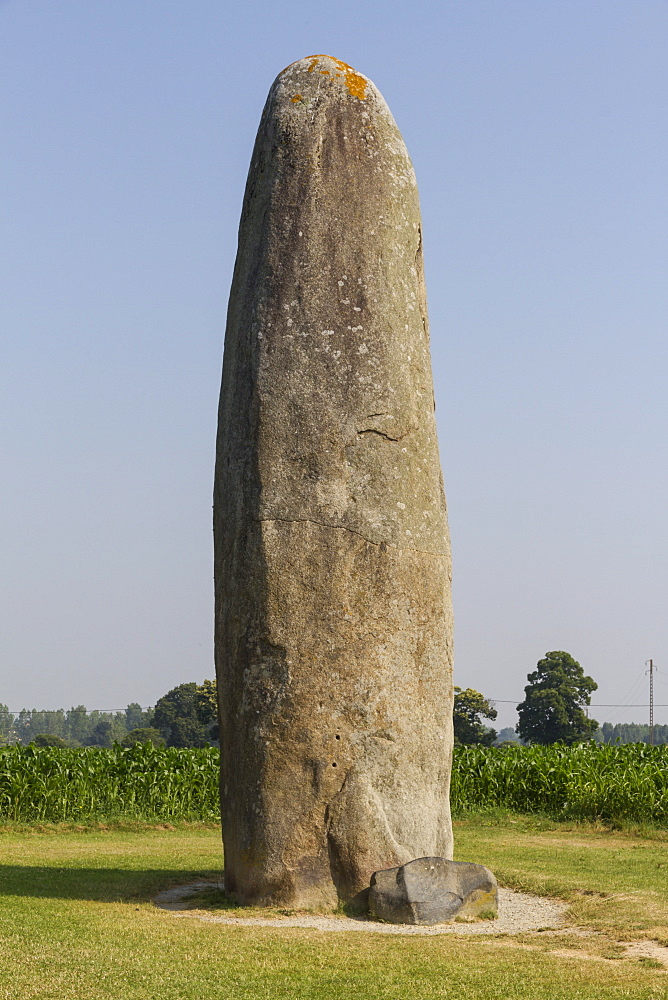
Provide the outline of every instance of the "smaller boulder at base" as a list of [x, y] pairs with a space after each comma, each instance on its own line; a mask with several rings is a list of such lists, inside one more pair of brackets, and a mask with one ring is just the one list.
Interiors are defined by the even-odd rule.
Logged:
[[472, 920], [478, 917], [496, 917], [498, 910], [497, 880], [489, 869], [479, 864], [451, 861], [441, 857], [423, 857], [394, 868], [377, 871], [372, 875], [369, 896], [369, 910], [376, 917], [389, 922], [422, 925], [431, 925], [459, 919]]

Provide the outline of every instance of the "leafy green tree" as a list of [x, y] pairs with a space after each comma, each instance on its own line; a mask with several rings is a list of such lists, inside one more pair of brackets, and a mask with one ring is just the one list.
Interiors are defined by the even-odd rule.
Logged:
[[215, 681], [205, 679], [202, 684], [198, 686], [197, 690], [200, 706], [200, 710], [203, 716], [211, 720], [217, 719], [217, 713], [218, 709], [217, 700], [217, 690]]
[[592, 739], [598, 728], [598, 722], [587, 717], [584, 708], [590, 704], [591, 693], [599, 687], [592, 678], [586, 675], [578, 662], [569, 653], [562, 651], [547, 652], [537, 664], [537, 670], [527, 675], [528, 684], [525, 688], [525, 700], [517, 707], [519, 718], [517, 730], [522, 739], [532, 743], [548, 745], [557, 742], [572, 744]]
[[453, 714], [455, 743], [467, 745], [478, 744], [491, 746], [496, 737], [496, 731], [485, 726], [482, 722], [483, 717], [494, 721], [497, 716], [497, 711], [481, 693], [473, 689], [462, 689], [455, 686]]
[[65, 733], [67, 738], [75, 743], [80, 745], [84, 744], [91, 733], [92, 727], [86, 707], [83, 704], [69, 709], [66, 714], [65, 725]]
[[500, 730], [497, 735], [494, 742], [494, 746], [507, 745], [512, 745], [519, 746], [523, 744], [514, 727], [505, 727]]
[[62, 709], [37, 711], [33, 708], [32, 717], [32, 729], [35, 734], [45, 734], [62, 737], [64, 736], [65, 718], [65, 714]]
[[138, 728], [149, 728], [151, 724], [152, 710], [144, 711], [138, 703], [130, 703], [125, 710], [125, 725], [128, 732]]
[[214, 701], [211, 697], [212, 681], [205, 681], [203, 685], [198, 686], [195, 682], [181, 684], [170, 691], [157, 702], [153, 714], [152, 723], [166, 740], [168, 746], [183, 747], [198, 747], [209, 746], [217, 737], [217, 714]]
[[58, 736], [51, 734], [37, 734], [31, 742], [36, 746], [41, 747], [54, 747], [61, 748], [69, 746], [68, 742], [64, 739]]
[[25, 744], [29, 743], [33, 736], [31, 723], [32, 721], [32, 715], [31, 711], [23, 708], [16, 717], [15, 724], [18, 737], [21, 743]]
[[151, 743], [156, 746], [165, 746], [165, 740], [157, 728], [149, 727], [139, 727], [131, 730], [119, 741], [121, 745], [127, 747], [132, 747], [139, 743]]
[[112, 718], [105, 714], [105, 716], [95, 721], [91, 731], [84, 741], [84, 745], [90, 746], [111, 747], [114, 741], [114, 728]]
[[24, 744], [28, 744], [39, 734], [45, 734], [63, 737], [65, 733], [65, 714], [63, 710], [32, 710], [22, 709], [16, 721], [16, 728], [20, 741]]
[[12, 742], [16, 739], [15, 724], [14, 716], [6, 705], [0, 703], [0, 743], [5, 743]]
[[121, 712], [114, 713], [102, 713], [94, 710], [89, 717], [92, 726], [89, 736], [85, 739], [84, 744], [91, 746], [111, 747], [115, 742], [119, 742], [127, 733], [125, 722], [125, 713]]

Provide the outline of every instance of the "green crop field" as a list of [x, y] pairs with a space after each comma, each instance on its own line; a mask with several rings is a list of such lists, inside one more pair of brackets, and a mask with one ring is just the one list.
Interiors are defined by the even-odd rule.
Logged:
[[[148, 744], [131, 747], [64, 749], [13, 746], [0, 748], [0, 822], [80, 822], [126, 818], [149, 820], [214, 820], [218, 818], [218, 753], [215, 749], [192, 750], [154, 747]], [[631, 744], [616, 746], [589, 744], [573, 747], [459, 747], [455, 748], [451, 797], [454, 815], [500, 807], [528, 814], [540, 814], [554, 818], [661, 824], [668, 825], [668, 747]]]
[[453, 772], [452, 806], [455, 813], [502, 807], [522, 813], [538, 813], [560, 819], [627, 821], [668, 825], [668, 746], [648, 746], [644, 744], [613, 746], [589, 743], [573, 747], [557, 745], [547, 746], [488, 748], [474, 746], [456, 748]]
[[76, 822], [119, 817], [164, 820], [216, 820], [219, 816], [218, 791], [218, 752], [212, 749], [178, 749], [139, 744], [133, 747], [63, 749], [13, 746], [0, 749], [0, 820], [29, 823], [70, 821]]

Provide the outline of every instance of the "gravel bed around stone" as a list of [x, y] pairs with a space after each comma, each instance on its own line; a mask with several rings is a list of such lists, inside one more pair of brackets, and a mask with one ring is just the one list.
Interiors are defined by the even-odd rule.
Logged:
[[273, 928], [294, 927], [336, 932], [360, 932], [387, 934], [420, 935], [462, 934], [493, 935], [513, 934], [564, 927], [567, 904], [560, 901], [499, 888], [499, 915], [497, 919], [466, 923], [455, 922], [430, 926], [395, 925], [362, 918], [353, 918], [342, 915], [301, 914], [265, 917], [247, 917], [209, 912], [188, 908], [190, 899], [200, 891], [223, 888], [222, 883], [200, 882], [160, 892], [154, 899], [155, 906], [174, 912], [176, 916], [232, 926], [255, 926]]

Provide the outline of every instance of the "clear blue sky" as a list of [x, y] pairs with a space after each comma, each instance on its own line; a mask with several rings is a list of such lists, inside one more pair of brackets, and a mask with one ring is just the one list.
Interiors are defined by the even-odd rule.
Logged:
[[[520, 699], [527, 674], [547, 649], [568, 649], [599, 683], [598, 703], [647, 700], [642, 671], [650, 655], [658, 665], [657, 702], [668, 705], [668, 477], [666, 469], [668, 266], [668, 7], [664, 0], [454, 0], [450, 2], [224, 3], [219, 0], [4, 0], [0, 5], [2, 295], [0, 299], [1, 524], [0, 701], [10, 706], [119, 708], [134, 700], [148, 706], [175, 683], [212, 676], [211, 491], [216, 411], [227, 299], [245, 176], [262, 106], [273, 78], [289, 62], [315, 52], [334, 54], [370, 76], [385, 95], [407, 142], [420, 182], [439, 427], [454, 550], [457, 682], [498, 699]], [[646, 710], [593, 712], [600, 721], [643, 721]], [[501, 726], [515, 722], [512, 706], [499, 705]]]

